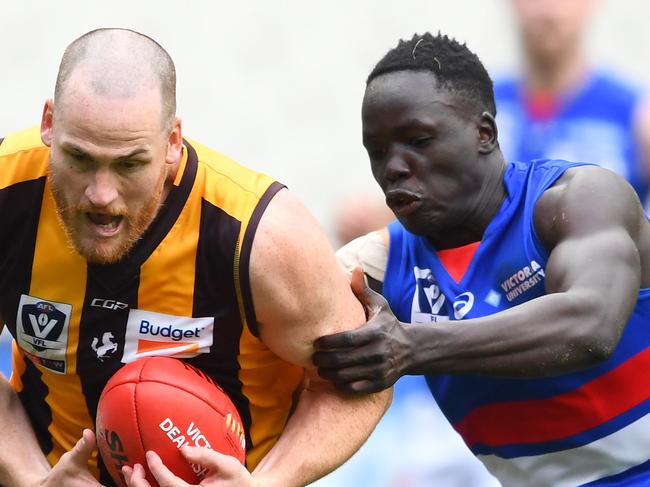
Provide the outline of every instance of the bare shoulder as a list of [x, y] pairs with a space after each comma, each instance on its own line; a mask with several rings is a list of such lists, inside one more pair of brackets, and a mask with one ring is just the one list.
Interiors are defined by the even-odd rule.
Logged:
[[364, 315], [361, 306], [352, 293], [345, 275], [337, 263], [331, 246], [320, 226], [298, 199], [287, 190], [281, 190], [271, 201], [262, 217], [255, 235], [251, 252], [250, 273], [251, 288], [255, 310], [262, 339], [269, 348], [284, 359], [305, 366], [309, 365], [314, 340], [323, 335], [351, 328], [363, 322]]
[[640, 237], [640, 233], [647, 224], [640, 202], [634, 190], [624, 178], [608, 170], [595, 166], [579, 166], [566, 171], [562, 177], [542, 195], [535, 207], [535, 228], [547, 248], [553, 248], [558, 241], [569, 236], [579, 236], [598, 231], [606, 231], [616, 229], [625, 230], [635, 241]]

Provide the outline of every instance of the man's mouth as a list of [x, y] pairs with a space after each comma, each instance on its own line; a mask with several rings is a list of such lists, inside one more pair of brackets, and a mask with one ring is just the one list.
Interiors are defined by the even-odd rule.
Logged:
[[389, 190], [386, 194], [386, 202], [397, 217], [405, 217], [412, 214], [421, 206], [422, 202], [420, 196], [412, 192], [404, 190]]
[[123, 219], [123, 215], [114, 215], [101, 213], [87, 212], [85, 214], [88, 220], [95, 232], [104, 237], [109, 237], [115, 235], [119, 230]]

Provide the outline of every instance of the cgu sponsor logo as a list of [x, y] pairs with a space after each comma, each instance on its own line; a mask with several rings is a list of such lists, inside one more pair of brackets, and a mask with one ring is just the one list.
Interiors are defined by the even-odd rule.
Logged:
[[101, 308], [112, 310], [120, 310], [128, 308], [128, 304], [118, 301], [110, 299], [97, 298], [93, 298], [90, 304], [92, 307], [96, 307]]
[[209, 353], [213, 342], [214, 319], [212, 317], [194, 318], [164, 314], [141, 310], [131, 309], [128, 318], [122, 362], [127, 363], [146, 356], [170, 356], [178, 358], [191, 358], [203, 353]]

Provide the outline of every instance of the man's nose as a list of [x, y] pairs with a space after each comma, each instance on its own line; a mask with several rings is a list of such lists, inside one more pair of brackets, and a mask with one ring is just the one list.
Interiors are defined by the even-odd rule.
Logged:
[[118, 193], [113, 176], [107, 168], [99, 168], [93, 175], [85, 191], [85, 196], [94, 207], [108, 207], [117, 197]]
[[385, 167], [385, 177], [387, 181], [394, 182], [409, 175], [410, 175], [410, 168], [400, 151], [391, 150], [388, 154], [388, 160]]

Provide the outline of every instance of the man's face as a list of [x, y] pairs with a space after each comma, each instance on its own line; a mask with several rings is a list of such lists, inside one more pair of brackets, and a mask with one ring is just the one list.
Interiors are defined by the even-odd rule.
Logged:
[[165, 193], [165, 185], [174, 157], [170, 142], [174, 135], [180, 136], [180, 130], [176, 125], [171, 133], [162, 125], [160, 93], [157, 88], [131, 97], [121, 98], [97, 95], [84, 83], [71, 80], [55, 109], [50, 101], [45, 107], [42, 125], [43, 142], [51, 148], [49, 167], [53, 194], [62, 223], [75, 249], [90, 262], [111, 263], [120, 260], [137, 241], [155, 217]]
[[563, 51], [569, 51], [578, 47], [586, 23], [593, 8], [594, 0], [513, 0], [514, 11], [517, 17], [523, 40], [529, 53], [541, 60], [550, 60], [554, 57], [562, 55]]
[[421, 71], [401, 71], [382, 75], [374, 79], [367, 87], [362, 108], [363, 142], [369, 156], [373, 174], [386, 196], [386, 202], [404, 226], [413, 233], [426, 236], [439, 234], [446, 229], [457, 228], [468, 213], [475, 194], [479, 191], [483, 178], [478, 159], [479, 133], [474, 119], [456, 97], [447, 91], [437, 89], [435, 75]]

